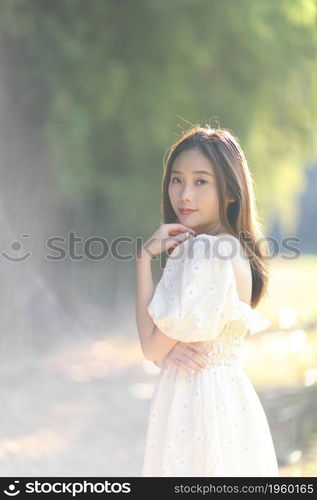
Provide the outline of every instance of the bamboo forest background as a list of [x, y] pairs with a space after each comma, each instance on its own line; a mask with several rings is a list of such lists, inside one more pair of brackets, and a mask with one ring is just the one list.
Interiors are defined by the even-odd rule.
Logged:
[[[134, 259], [88, 258], [83, 253], [83, 242], [97, 236], [110, 242], [120, 236], [131, 238], [118, 249], [122, 255], [134, 255], [136, 237], [148, 238], [161, 222], [160, 204], [164, 154], [172, 142], [193, 123], [208, 124], [229, 128], [240, 140], [253, 175], [259, 213], [266, 235], [279, 239], [290, 236], [299, 238], [300, 259], [287, 261], [278, 258], [273, 261], [270, 293], [260, 310], [272, 319], [272, 330], [262, 335], [268, 344], [251, 352], [257, 356], [270, 352], [264, 369], [263, 356], [255, 369], [251, 360], [248, 369], [258, 389], [269, 390], [268, 399], [283, 474], [316, 475], [316, 463], [309, 458], [317, 452], [315, 408], [309, 406], [306, 389], [316, 390], [317, 315], [315, 293], [317, 282], [317, 113], [317, 8], [315, 0], [208, 0], [65, 0], [0, 0], [0, 174], [0, 220], [2, 253], [17, 257], [31, 251], [30, 258], [18, 263], [3, 258], [1, 264], [2, 287], [1, 350], [7, 380], [21, 380], [20, 402], [13, 403], [11, 390], [5, 388], [4, 401], [20, 415], [7, 421], [0, 447], [4, 473], [66, 474], [138, 475], [144, 442], [144, 428], [155, 368], [143, 359], [138, 343], [134, 314]], [[50, 415], [34, 408], [27, 396], [28, 388], [40, 395], [43, 379], [57, 399]], [[112, 414], [116, 410], [122, 413], [118, 393], [130, 399], [131, 429]], [[59, 244], [66, 252], [64, 259], [48, 260], [47, 240], [54, 236], [62, 239]], [[85, 424], [101, 429], [100, 411], [106, 421], [103, 440], [85, 433]], [[80, 409], [82, 416], [65, 443], [65, 430]], [[79, 238], [75, 256], [68, 255], [71, 233]], [[30, 431], [29, 421], [45, 421], [45, 427]], [[112, 409], [98, 406], [105, 393]], [[159, 262], [153, 262], [154, 276], [159, 277]], [[100, 255], [101, 247], [96, 243], [90, 253]], [[85, 459], [73, 451], [88, 450]], [[58, 416], [62, 427], [54, 427], [54, 417]], [[298, 410], [285, 411], [296, 401]], [[110, 459], [104, 449], [116, 450]], [[94, 391], [90, 398], [83, 395], [87, 389]], [[137, 460], [131, 464], [131, 448]]]

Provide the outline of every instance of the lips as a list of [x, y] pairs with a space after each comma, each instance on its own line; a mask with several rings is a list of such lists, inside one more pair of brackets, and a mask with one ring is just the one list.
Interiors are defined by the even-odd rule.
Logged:
[[190, 209], [181, 209], [179, 210], [182, 215], [188, 215], [193, 213], [197, 211], [196, 210]]

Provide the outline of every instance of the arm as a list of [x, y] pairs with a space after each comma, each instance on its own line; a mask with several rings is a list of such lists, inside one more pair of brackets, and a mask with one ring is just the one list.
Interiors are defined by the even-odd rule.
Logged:
[[142, 248], [137, 252], [136, 265], [136, 319], [139, 337], [143, 353], [146, 359], [153, 361], [160, 360], [166, 356], [173, 348], [178, 341], [170, 338], [158, 329], [147, 311], [147, 307], [153, 294], [154, 290], [151, 266], [151, 256]]

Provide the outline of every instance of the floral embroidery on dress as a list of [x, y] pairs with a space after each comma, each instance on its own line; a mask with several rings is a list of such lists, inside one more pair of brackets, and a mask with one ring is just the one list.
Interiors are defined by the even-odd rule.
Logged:
[[[184, 342], [202, 342], [210, 352], [207, 368], [190, 374], [174, 364], [163, 364], [153, 396], [150, 408], [142, 476], [198, 476], [217, 477], [221, 476], [266, 477], [278, 476], [278, 466], [270, 430], [261, 404], [250, 381], [243, 369], [242, 349], [247, 332], [253, 334], [270, 326], [270, 321], [245, 303], [239, 300], [231, 260], [218, 257], [219, 250], [225, 256], [230, 255], [233, 246], [227, 241], [216, 249], [214, 245], [218, 238], [200, 234], [193, 245], [187, 240], [177, 246], [171, 254], [148, 307], [148, 311], [154, 322], [165, 335]], [[210, 244], [210, 252], [205, 247], [206, 239]]]
[[[190, 242], [186, 240], [176, 248], [182, 247], [182, 258], [173, 252], [173, 260], [168, 259], [167, 263], [147, 309], [154, 322], [163, 333], [172, 338], [185, 341], [206, 341], [216, 339], [227, 326], [234, 321], [244, 321], [246, 334], [249, 330], [251, 335], [268, 327], [271, 322], [248, 305], [240, 300], [237, 291], [232, 263], [229, 257], [232, 253], [232, 247], [230, 242], [224, 240], [217, 245], [217, 238], [205, 235], [201, 235]], [[205, 241], [210, 244], [205, 246]]]

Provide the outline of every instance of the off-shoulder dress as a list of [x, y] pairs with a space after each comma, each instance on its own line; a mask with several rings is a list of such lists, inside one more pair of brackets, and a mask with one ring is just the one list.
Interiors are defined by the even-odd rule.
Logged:
[[194, 238], [186, 240], [176, 247], [170, 255], [147, 309], [157, 327], [167, 336], [185, 342], [203, 342], [211, 348], [210, 365], [202, 371], [196, 371], [192, 374], [164, 362], [155, 382], [150, 406], [141, 476], [170, 476], [177, 477], [204, 476], [279, 477], [277, 459], [268, 422], [259, 398], [243, 366], [241, 351], [246, 336], [266, 329], [272, 322], [239, 299], [231, 257], [233, 249], [231, 240], [205, 234], [200, 234]]

